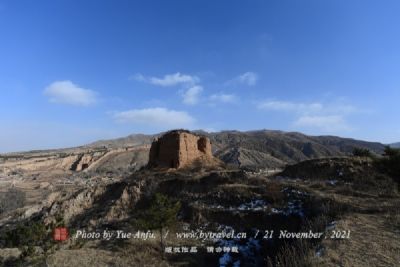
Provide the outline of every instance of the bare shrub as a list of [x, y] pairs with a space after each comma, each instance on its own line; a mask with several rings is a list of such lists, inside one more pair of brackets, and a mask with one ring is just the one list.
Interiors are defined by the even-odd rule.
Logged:
[[314, 266], [313, 264], [311, 255], [312, 249], [308, 241], [301, 239], [296, 240], [296, 241], [286, 244], [280, 251], [277, 255], [276, 260], [276, 266], [285, 267], [307, 267]]

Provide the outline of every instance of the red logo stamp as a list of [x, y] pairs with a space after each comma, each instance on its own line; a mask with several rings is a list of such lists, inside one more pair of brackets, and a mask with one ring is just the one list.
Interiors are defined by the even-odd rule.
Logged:
[[55, 228], [53, 234], [53, 239], [56, 241], [64, 241], [68, 239], [68, 229], [64, 227], [57, 227], [59, 228]]

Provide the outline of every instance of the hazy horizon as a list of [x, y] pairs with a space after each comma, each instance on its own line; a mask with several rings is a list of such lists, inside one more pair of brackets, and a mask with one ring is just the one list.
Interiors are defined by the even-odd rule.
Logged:
[[[0, 150], [0, 154], [15, 153], [26, 152], [40, 150], [65, 149], [78, 147], [88, 145], [100, 141], [104, 141], [118, 139], [127, 137], [131, 135], [156, 135], [162, 132], [151, 132], [149, 133], [132, 133], [122, 136], [118, 136], [107, 138], [102, 138], [94, 140], [89, 140], [86, 142], [79, 144], [72, 144], [67, 146], [43, 147], [35, 147], [29, 148], [25, 150], [18, 150], [4, 151]], [[289, 133], [294, 132], [311, 136], [333, 136], [343, 138], [355, 139], [351, 137], [332, 135], [309, 135], [301, 132], [295, 131], [284, 131], [276, 129], [253, 129], [241, 131], [242, 130], [228, 129], [216, 131], [205, 131], [211, 133], [216, 133], [228, 131], [250, 132], [253, 131], [280, 131], [284, 133]], [[387, 143], [383, 143], [378, 141], [372, 140], [354, 139], [356, 140], [370, 142], [374, 142], [381, 143], [385, 145], [396, 144], [400, 142]], [[195, 129], [191, 131], [204, 131], [206, 130], [200, 129]], [[174, 129], [170, 129], [169, 131]]]

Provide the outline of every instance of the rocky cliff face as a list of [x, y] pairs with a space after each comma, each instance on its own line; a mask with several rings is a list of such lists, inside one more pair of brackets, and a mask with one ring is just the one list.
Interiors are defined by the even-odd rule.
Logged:
[[214, 159], [212, 155], [210, 141], [207, 137], [197, 136], [187, 131], [179, 130], [171, 131], [158, 138], [153, 141], [150, 151], [149, 162], [148, 167], [154, 167], [175, 168], [177, 169], [187, 167], [196, 162], [199, 163], [208, 163]]

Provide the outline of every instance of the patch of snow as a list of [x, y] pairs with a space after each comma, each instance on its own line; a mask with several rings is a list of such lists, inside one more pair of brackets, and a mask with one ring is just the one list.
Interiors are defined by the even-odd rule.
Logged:
[[225, 210], [234, 211], [258, 211], [267, 209], [268, 205], [264, 200], [260, 199], [254, 199], [249, 202], [241, 204], [238, 206], [233, 206], [225, 207], [221, 205], [210, 205], [209, 207], [213, 209]]
[[295, 189], [292, 189], [288, 187], [287, 187], [282, 190], [282, 192], [286, 194], [289, 200], [287, 206], [283, 208], [271, 208], [271, 213], [288, 215], [297, 215], [301, 217], [302, 217], [306, 216], [304, 214], [303, 203], [301, 199], [302, 198], [310, 195], [308, 194], [310, 193], [300, 191]]
[[265, 201], [261, 199], [256, 199], [256, 200], [249, 201], [251, 202], [241, 204], [237, 209], [242, 211], [245, 210], [252, 210], [256, 211], [259, 210], [263, 210], [267, 208], [267, 205]]
[[309, 193], [300, 191], [295, 189], [292, 189], [287, 187], [282, 190], [282, 192], [283, 192], [287, 194], [287, 196], [309, 196]]
[[[253, 262], [257, 267], [257, 260], [258, 262], [257, 255], [261, 248], [260, 240], [252, 238], [248, 238], [245, 243], [243, 243], [244, 239], [228, 239], [230, 240], [225, 239], [215, 240], [216, 244], [221, 247], [234, 247], [234, 246], [238, 247], [239, 254], [234, 253], [230, 252], [223, 253], [219, 259], [219, 266], [222, 267], [232, 266], [236, 267], [240, 266], [241, 260], [247, 263]], [[225, 226], [227, 229], [232, 228], [229, 226]]]
[[232, 260], [231, 255], [230, 257], [229, 253], [224, 253], [219, 259], [219, 266], [222, 267], [227, 267], [228, 265]]
[[281, 210], [279, 210], [275, 208], [271, 208], [271, 212], [274, 213], [283, 213], [283, 211]]
[[323, 246], [319, 245], [321, 246], [319, 246], [316, 248], [316, 252], [315, 253], [316, 257], [320, 257], [323, 256], [325, 250]]
[[327, 225], [325, 229], [326, 231], [333, 230], [336, 226], [337, 222], [335, 221], [330, 222], [328, 225]]
[[217, 227], [218, 231], [223, 231], [227, 232], [234, 231], [233, 227], [226, 225], [221, 224]]
[[338, 180], [334, 179], [330, 179], [332, 180], [327, 180], [327, 183], [333, 186], [337, 184]]
[[240, 267], [240, 260], [238, 260], [233, 263], [233, 267]]

